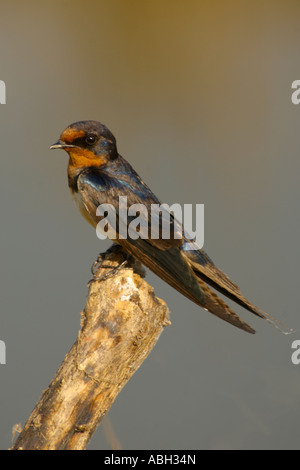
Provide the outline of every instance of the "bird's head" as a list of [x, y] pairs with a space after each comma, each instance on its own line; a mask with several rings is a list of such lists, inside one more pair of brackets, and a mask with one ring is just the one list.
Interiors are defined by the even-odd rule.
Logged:
[[52, 149], [64, 149], [69, 154], [70, 160], [70, 164], [75, 167], [98, 166], [105, 165], [108, 161], [113, 160], [118, 157], [116, 142], [115, 138], [108, 128], [99, 122], [89, 120], [91, 121], [79, 121], [68, 126], [62, 133], [59, 140], [49, 148]]

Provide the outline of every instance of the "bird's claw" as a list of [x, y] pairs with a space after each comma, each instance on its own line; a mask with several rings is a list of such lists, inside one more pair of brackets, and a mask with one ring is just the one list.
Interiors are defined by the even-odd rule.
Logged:
[[[92, 282], [99, 281], [103, 281], [114, 276], [117, 272], [124, 268], [127, 264], [129, 259], [129, 257], [126, 253], [122, 252], [124, 258], [123, 260], [119, 265], [115, 266], [107, 265], [103, 266], [103, 265], [105, 258], [104, 254], [99, 254], [97, 259], [93, 264], [91, 268], [91, 271], [93, 275], [93, 278], [89, 281], [87, 285], [88, 287], [90, 286]], [[96, 273], [101, 267], [109, 269], [110, 267], [110, 270], [106, 273], [100, 276], [95, 275]]]

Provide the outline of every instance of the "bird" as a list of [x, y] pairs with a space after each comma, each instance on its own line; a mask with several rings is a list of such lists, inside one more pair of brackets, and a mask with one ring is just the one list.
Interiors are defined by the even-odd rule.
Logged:
[[[118, 237], [118, 230], [113, 241], [119, 244], [126, 253], [132, 256], [178, 291], [203, 309], [244, 331], [252, 334], [256, 331], [242, 319], [237, 314], [215, 291], [223, 295], [257, 316], [272, 324], [286, 334], [292, 331], [279, 321], [257, 307], [242, 294], [240, 288], [220, 269], [197, 243], [189, 239], [181, 232], [180, 238], [174, 235], [178, 228], [184, 229], [171, 213], [170, 216], [170, 237], [164, 238], [160, 226], [158, 236], [152, 237], [149, 231], [147, 237]], [[117, 228], [123, 225], [127, 226], [132, 218], [125, 219], [119, 208], [119, 196], [126, 197], [127, 209], [134, 204], [141, 204], [149, 210], [154, 205], [162, 205], [160, 201], [132, 167], [118, 152], [116, 139], [110, 130], [102, 123], [92, 120], [71, 123], [61, 134], [59, 140], [49, 149], [64, 149], [68, 154], [68, 184], [72, 195], [83, 217], [96, 229], [101, 218], [96, 208], [104, 204], [109, 204], [116, 210]], [[150, 224], [150, 220], [145, 220], [146, 224]]]

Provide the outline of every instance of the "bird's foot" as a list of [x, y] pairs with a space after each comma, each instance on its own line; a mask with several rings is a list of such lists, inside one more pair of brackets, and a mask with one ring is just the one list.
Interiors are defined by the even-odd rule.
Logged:
[[[92, 282], [99, 281], [103, 281], [113, 276], [122, 269], [129, 263], [131, 256], [125, 252], [121, 250], [121, 248], [117, 245], [113, 245], [106, 253], [100, 253], [97, 258], [97, 260], [93, 263], [91, 270], [93, 277], [88, 283], [88, 287]], [[113, 253], [114, 255], [119, 254], [124, 258], [117, 266], [113, 266], [106, 263], [103, 263], [109, 259], [108, 256]], [[95, 275], [100, 268], [105, 269], [109, 269], [109, 271], [99, 276]]]

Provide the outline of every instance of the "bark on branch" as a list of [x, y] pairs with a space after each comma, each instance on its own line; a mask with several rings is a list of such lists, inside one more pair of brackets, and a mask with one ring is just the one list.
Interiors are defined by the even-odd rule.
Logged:
[[[100, 281], [94, 280], [90, 285], [85, 309], [81, 314], [81, 328], [76, 341], [32, 412], [21, 433], [11, 450], [61, 450], [65, 449], [80, 450], [85, 449], [93, 433], [123, 387], [154, 347], [164, 327], [169, 324], [169, 312], [165, 302], [155, 297], [153, 290], [141, 277], [141, 266], [131, 259], [131, 268], [123, 267], [112, 276]], [[94, 278], [105, 276], [112, 267], [117, 267], [124, 258], [120, 249], [114, 247], [103, 255], [103, 262], [96, 271]]]

